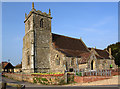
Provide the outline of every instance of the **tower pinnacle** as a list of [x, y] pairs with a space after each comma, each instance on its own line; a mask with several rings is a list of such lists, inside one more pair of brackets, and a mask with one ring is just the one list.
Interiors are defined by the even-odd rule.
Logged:
[[25, 12], [25, 20], [27, 18], [27, 14]]
[[49, 13], [51, 16], [51, 11], [49, 7]]
[[32, 2], [32, 9], [34, 9], [34, 2]]
[[32, 2], [32, 11], [36, 11], [36, 9], [34, 7], [34, 2]]

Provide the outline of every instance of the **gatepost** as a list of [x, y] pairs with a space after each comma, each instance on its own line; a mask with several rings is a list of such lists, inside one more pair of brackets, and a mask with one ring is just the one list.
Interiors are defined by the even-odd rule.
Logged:
[[67, 83], [67, 71], [66, 69], [64, 74], [65, 78], [65, 83]]

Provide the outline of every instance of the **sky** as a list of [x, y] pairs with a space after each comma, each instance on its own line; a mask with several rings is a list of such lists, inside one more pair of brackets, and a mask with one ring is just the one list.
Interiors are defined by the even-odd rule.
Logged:
[[[39, 10], [43, 12], [49, 12], [49, 7], [51, 10], [51, 15], [53, 18], [51, 23], [52, 25], [52, 33], [60, 34], [63, 35], [80, 39], [81, 37], [83, 41], [87, 46], [88, 47], [95, 47], [99, 49], [103, 49], [107, 47], [109, 45], [117, 42], [118, 40], [118, 3], [116, 2], [35, 2], [34, 5], [36, 10]], [[7, 61], [10, 60], [10, 62], [14, 65], [21, 63], [22, 57], [23, 38], [25, 34], [25, 26], [24, 22], [25, 18], [25, 13], [27, 13], [28, 15], [32, 8], [32, 3], [30, 2], [3, 2], [2, 5], [2, 57], [3, 61]]]

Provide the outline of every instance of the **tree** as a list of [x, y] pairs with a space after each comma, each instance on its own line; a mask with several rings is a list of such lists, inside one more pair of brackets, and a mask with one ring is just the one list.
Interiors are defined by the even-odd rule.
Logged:
[[119, 66], [120, 66], [120, 42], [117, 42], [117, 43], [109, 45], [107, 48], [108, 51], [110, 47], [111, 49], [112, 56], [115, 58], [115, 64]]

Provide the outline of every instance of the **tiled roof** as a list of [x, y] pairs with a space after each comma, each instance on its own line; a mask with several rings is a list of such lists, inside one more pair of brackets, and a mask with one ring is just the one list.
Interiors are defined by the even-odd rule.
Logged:
[[66, 56], [71, 57], [81, 57], [81, 54], [85, 52], [83, 50], [83, 52], [78, 50], [74, 50], [64, 49], [55, 48], [59, 51], [60, 51], [66, 55]]
[[22, 64], [19, 64], [14, 67], [16, 68], [22, 68]]
[[[109, 53], [105, 50], [98, 49], [94, 48], [94, 50], [100, 55], [96, 57], [99, 57], [101, 59], [105, 58], [106, 59], [111, 59], [109, 57]], [[91, 48], [87, 48], [90, 50], [91, 50]]]
[[52, 33], [52, 41], [55, 48], [61, 49], [74, 50], [76, 51], [77, 50], [81, 52], [89, 52], [88, 48], [86, 46], [82, 41], [81, 39], [78, 39], [65, 36]]
[[106, 59], [111, 59], [109, 57], [109, 53], [105, 50], [97, 49], [94, 50], [102, 57]]
[[80, 64], [87, 63], [88, 59], [90, 56], [90, 52], [85, 52], [87, 53], [82, 53], [81, 55], [81, 59], [78, 63]]
[[98, 55], [95, 55], [97, 59], [104, 59], [104, 58]]
[[87, 47], [81, 39], [78, 39], [65, 36], [52, 33], [52, 39], [53, 45], [55, 48], [57, 50], [65, 54], [66, 56], [71, 57], [80, 57], [81, 59], [79, 62], [79, 64], [84, 63], [86, 63], [88, 58], [90, 54], [90, 52]]
[[4, 69], [8, 63], [9, 62], [2, 62], [2, 68]]
[[10, 68], [14, 68], [14, 66], [10, 63], [6, 62], [2, 62], [2, 68], [5, 69]]

